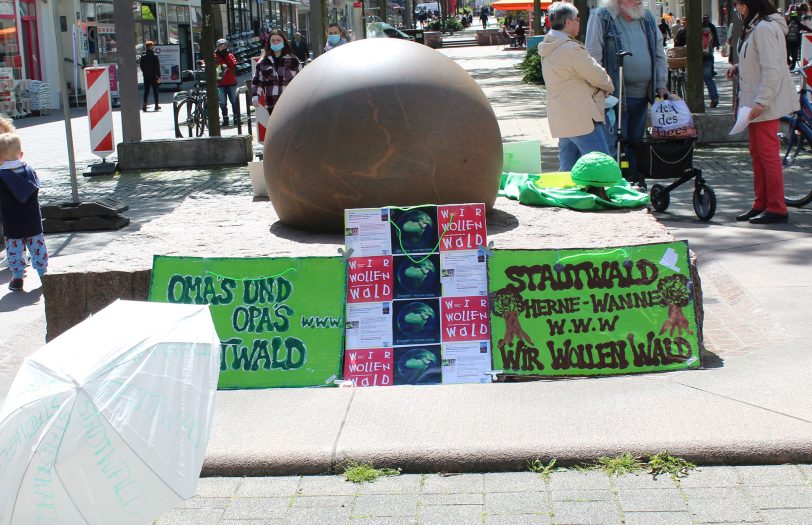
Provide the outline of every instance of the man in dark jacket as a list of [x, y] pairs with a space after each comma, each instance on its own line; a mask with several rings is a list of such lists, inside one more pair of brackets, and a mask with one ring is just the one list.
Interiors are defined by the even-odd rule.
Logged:
[[142, 55], [139, 62], [143, 77], [144, 89], [143, 105], [142, 110], [146, 113], [149, 92], [151, 87], [154, 94], [154, 109], [157, 111], [161, 109], [159, 105], [159, 95], [158, 91], [161, 74], [159, 60], [153, 50], [154, 44], [153, 40], [145, 42], [146, 51]]
[[237, 81], [236, 71], [237, 59], [228, 49], [228, 42], [224, 39], [219, 39], [216, 43], [215, 59], [218, 67], [218, 88], [219, 102], [223, 119], [222, 126], [229, 126], [229, 121], [226, 97], [230, 103], [235, 121], [236, 122], [238, 118], [238, 113], [236, 107], [237, 97], [236, 93]]
[[300, 32], [294, 32], [294, 38], [290, 43], [294, 53], [301, 63], [304, 64], [308, 60], [309, 56], [309, 49], [307, 43]]

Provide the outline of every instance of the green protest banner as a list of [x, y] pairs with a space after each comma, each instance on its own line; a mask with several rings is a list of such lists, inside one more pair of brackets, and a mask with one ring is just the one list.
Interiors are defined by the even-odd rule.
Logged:
[[690, 276], [687, 245], [684, 241], [627, 247], [586, 250], [496, 250], [488, 261], [489, 286], [492, 312], [491, 321], [494, 369], [503, 370], [504, 374], [557, 376], [621, 374], [694, 368], [700, 366], [698, 337], [693, 286]]
[[195, 258], [154, 256], [149, 301], [192, 304], [208, 304], [222, 347], [219, 387], [223, 389], [240, 388], [327, 386], [341, 373], [344, 327], [345, 268], [340, 257], [280, 258]]

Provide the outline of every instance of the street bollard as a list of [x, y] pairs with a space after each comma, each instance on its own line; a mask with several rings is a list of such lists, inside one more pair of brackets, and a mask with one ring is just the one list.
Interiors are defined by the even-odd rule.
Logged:
[[237, 134], [240, 135], [242, 134], [242, 123], [240, 101], [240, 96], [246, 88], [244, 87], [238, 87], [236, 94], [236, 102], [235, 121], [237, 128]]
[[247, 134], [252, 135], [251, 117], [251, 113], [253, 108], [251, 101], [252, 101], [252, 85], [251, 80], [246, 80], [245, 92], [246, 98], [246, 116]]

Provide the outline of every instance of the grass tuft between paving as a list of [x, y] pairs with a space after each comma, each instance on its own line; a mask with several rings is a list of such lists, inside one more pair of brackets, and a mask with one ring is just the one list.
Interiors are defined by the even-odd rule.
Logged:
[[368, 463], [359, 463], [353, 460], [348, 460], [337, 467], [342, 471], [342, 475], [346, 481], [357, 483], [373, 482], [381, 477], [388, 476], [393, 476], [400, 475], [402, 469], [381, 468], [377, 468]]
[[535, 458], [537, 459], [528, 462], [528, 466], [530, 471], [534, 473], [539, 474], [545, 481], [549, 481], [551, 475], [555, 468], [556, 459], [554, 457], [547, 465], [539, 458]]
[[649, 471], [655, 479], [659, 475], [667, 473], [674, 479], [688, 476], [689, 471], [697, 468], [695, 464], [682, 458], [671, 456], [667, 451], [663, 451], [653, 455], [649, 458], [648, 465]]

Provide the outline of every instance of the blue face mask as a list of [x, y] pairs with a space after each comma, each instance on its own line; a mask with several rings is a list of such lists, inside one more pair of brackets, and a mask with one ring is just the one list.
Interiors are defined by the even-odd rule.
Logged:
[[277, 44], [272, 44], [270, 45], [270, 49], [275, 52], [281, 51], [284, 47], [284, 43], [281, 43]]
[[331, 45], [335, 45], [339, 43], [341, 38], [341, 35], [339, 35], [331, 34], [327, 36], [328, 43]]

